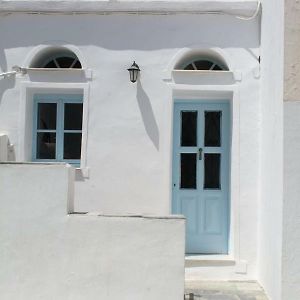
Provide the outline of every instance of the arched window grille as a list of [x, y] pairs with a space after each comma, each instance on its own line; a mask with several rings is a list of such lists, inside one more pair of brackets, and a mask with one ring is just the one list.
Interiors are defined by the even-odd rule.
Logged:
[[81, 69], [82, 67], [80, 62], [78, 58], [74, 55], [69, 55], [63, 54], [61, 55], [57, 55], [53, 57], [52, 57], [44, 62], [44, 65], [42, 65], [42, 68], [68, 68]]
[[31, 67], [36, 68], [48, 68], [53, 69], [57, 68], [62, 69], [81, 69], [82, 67], [81, 63], [77, 56], [71, 51], [67, 49], [64, 49], [61, 48], [57, 49], [50, 49], [40, 54], [34, 61], [31, 66]]
[[198, 59], [191, 60], [188, 62], [184, 64], [182, 64], [180, 68], [177, 69], [187, 70], [198, 71], [198, 70], [213, 71], [228, 71], [228, 67], [223, 63], [214, 59], [206, 58], [196, 58]]

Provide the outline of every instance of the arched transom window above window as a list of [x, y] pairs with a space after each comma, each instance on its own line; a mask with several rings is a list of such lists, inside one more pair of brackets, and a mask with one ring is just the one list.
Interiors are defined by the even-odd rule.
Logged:
[[75, 56], [66, 55], [62, 54], [54, 57], [52, 57], [47, 61], [46, 61], [42, 67], [43, 68], [72, 68], [81, 69], [81, 64], [77, 57]]
[[184, 70], [203, 70], [216, 71], [229, 70], [224, 65], [218, 62], [206, 59], [198, 59], [191, 62], [190, 62], [183, 67]]
[[81, 69], [82, 67], [81, 63], [77, 56], [71, 51], [69, 49], [63, 48], [51, 48], [44, 51], [38, 55], [31, 65], [32, 68], [48, 68], [53, 69], [57, 68], [62, 69]]

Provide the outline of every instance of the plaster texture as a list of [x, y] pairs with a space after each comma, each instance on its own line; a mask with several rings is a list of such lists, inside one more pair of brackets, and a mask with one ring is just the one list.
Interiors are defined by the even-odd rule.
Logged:
[[0, 221], [0, 291], [1, 299], [9, 300], [28, 299], [116, 299], [157, 299], [182, 300], [184, 291], [184, 221], [182, 217], [102, 216], [98, 213], [80, 214], [67, 214], [68, 201], [72, 198], [72, 178], [74, 174], [73, 167], [62, 165], [12, 164], [0, 164], [0, 200], [1, 204]]
[[[81, 93], [84, 97], [84, 118], [81, 169], [75, 173], [74, 210], [78, 212], [98, 211], [103, 214], [138, 214], [167, 215], [171, 214], [172, 190], [172, 141], [173, 105], [174, 99], [196, 100], [226, 99], [230, 101], [232, 114], [230, 187], [231, 195], [229, 258], [234, 262], [230, 265], [220, 264], [206, 267], [197, 264], [186, 269], [186, 276], [190, 279], [204, 278], [211, 279], [253, 279], [257, 278], [258, 218], [261, 119], [260, 70], [258, 59], [260, 52], [260, 19], [245, 21], [226, 15], [188, 15], [181, 13], [170, 15], [113, 14], [105, 15], [33, 15], [13, 14], [0, 16], [0, 67], [1, 71], [11, 70], [12, 66], [30, 67], [36, 56], [49, 47], [66, 47], [76, 53], [82, 63], [84, 70], [79, 72], [65, 71], [31, 71], [27, 74], [0, 80], [0, 129], [7, 132], [16, 152], [16, 161], [29, 162], [32, 157], [32, 100], [35, 93]], [[192, 57], [210, 53], [221, 56], [229, 66], [230, 72], [217, 77], [206, 76], [195, 78], [188, 75], [184, 78], [176, 76], [173, 71], [176, 65]], [[135, 84], [130, 83], [127, 69], [134, 59], [141, 68], [140, 80]]]

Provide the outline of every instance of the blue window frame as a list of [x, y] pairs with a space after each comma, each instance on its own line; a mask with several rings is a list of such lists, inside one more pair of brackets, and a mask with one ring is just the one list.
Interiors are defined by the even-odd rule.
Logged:
[[52, 162], [66, 162], [78, 166], [80, 165], [81, 150], [82, 130], [83, 102], [83, 95], [72, 95], [40, 94], [34, 96], [33, 145], [33, 161]]

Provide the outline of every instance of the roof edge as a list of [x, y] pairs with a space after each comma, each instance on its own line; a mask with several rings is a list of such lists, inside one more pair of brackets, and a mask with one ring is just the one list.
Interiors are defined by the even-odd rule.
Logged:
[[174, 1], [170, 0], [158, 1], [149, 1], [135, 0], [131, 1], [125, 0], [114, 1], [100, 0], [76, 1], [72, 0], [32, 0], [0, 0], [0, 13], [51, 13], [56, 14], [70, 13], [105, 14], [115, 14], [119, 13], [126, 14], [195, 14], [219, 14], [236, 14], [248, 16], [254, 13], [257, 9], [258, 1], [254, 0], [241, 1], [235, 0], [219, 1], [221, 0], [185, 1]]

